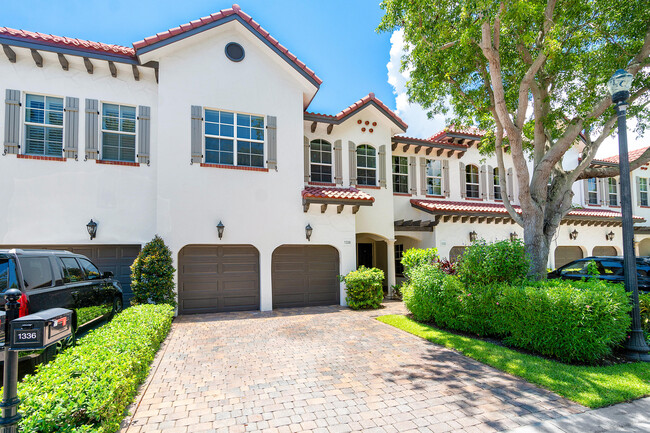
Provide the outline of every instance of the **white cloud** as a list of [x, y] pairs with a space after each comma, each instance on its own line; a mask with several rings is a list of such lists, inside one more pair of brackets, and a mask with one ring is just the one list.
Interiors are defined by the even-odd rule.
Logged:
[[406, 91], [406, 83], [409, 78], [409, 74], [408, 70], [401, 72], [400, 70], [402, 57], [405, 52], [405, 44], [403, 38], [403, 30], [396, 30], [391, 37], [390, 61], [387, 65], [388, 73], [388, 82], [394, 89], [396, 104], [396, 112], [408, 125], [408, 129], [406, 135], [421, 138], [427, 138], [442, 130], [446, 126], [444, 116], [438, 115], [431, 119], [428, 118], [427, 113], [421, 106], [417, 104], [409, 103]]

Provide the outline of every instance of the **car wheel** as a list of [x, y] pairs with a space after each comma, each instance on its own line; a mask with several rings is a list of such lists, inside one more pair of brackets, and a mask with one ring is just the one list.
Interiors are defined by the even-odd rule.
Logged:
[[116, 297], [114, 300], [113, 307], [112, 316], [116, 316], [115, 315], [120, 313], [123, 309], [123, 301], [121, 297]]

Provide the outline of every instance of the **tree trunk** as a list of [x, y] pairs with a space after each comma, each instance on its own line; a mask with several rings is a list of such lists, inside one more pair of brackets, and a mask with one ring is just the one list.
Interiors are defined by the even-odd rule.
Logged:
[[523, 215], [524, 225], [524, 237], [525, 249], [530, 261], [529, 278], [537, 280], [546, 278], [547, 270], [548, 258], [552, 236], [547, 236], [544, 229], [545, 226], [544, 215], [541, 210], [537, 212], [526, 212], [530, 215]]

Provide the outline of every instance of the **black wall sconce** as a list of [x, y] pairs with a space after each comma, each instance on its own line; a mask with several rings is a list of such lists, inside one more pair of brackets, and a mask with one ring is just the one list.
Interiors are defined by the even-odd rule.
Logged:
[[477, 240], [477, 233], [474, 231], [473, 231], [469, 233], [469, 238], [470, 242], [473, 242]]
[[614, 239], [615, 235], [616, 234], [612, 231], [608, 232], [610, 233], [606, 233], [606, 240], [608, 241], [612, 241]]
[[309, 242], [310, 240], [312, 235], [313, 229], [310, 225], [309, 223], [305, 228], [306, 238]]
[[95, 222], [91, 219], [89, 223], [86, 225], [88, 233], [90, 237], [90, 240], [92, 240], [96, 237], [97, 227], [97, 223]]
[[518, 234], [516, 232], [512, 232], [511, 234], [510, 232], [510, 240], [512, 241], [516, 241], [514, 240], [518, 239]]
[[570, 240], [576, 240], [578, 235], [578, 232], [575, 228], [573, 231], [569, 233], [569, 236]]
[[216, 227], [217, 227], [218, 232], [218, 236], [220, 240], [222, 239], [225, 227], [225, 225], [221, 222], [223, 221], [219, 221], [219, 222]]

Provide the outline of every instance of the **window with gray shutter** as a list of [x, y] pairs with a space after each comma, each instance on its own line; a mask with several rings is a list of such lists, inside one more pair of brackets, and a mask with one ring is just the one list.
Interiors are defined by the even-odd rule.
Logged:
[[67, 158], [71, 158], [78, 159], [78, 145], [79, 123], [79, 99], [72, 97], [66, 97], [65, 105], [64, 122], [64, 132], [65, 136], [64, 147], [64, 156]]
[[343, 185], [343, 175], [342, 170], [343, 172], [342, 161], [342, 140], [336, 140], [334, 144], [334, 163], [335, 181], [336, 185]]
[[148, 166], [150, 162], [150, 129], [151, 120], [150, 107], [146, 106], [138, 106], [138, 153], [137, 158], [139, 163], [146, 163]]
[[357, 183], [356, 152], [356, 144], [351, 141], [348, 142], [349, 150], [349, 159], [350, 181], [350, 186], [355, 186]]
[[463, 162], [459, 162], [460, 178], [460, 190], [461, 196], [462, 198], [466, 198], [466, 176], [465, 165]]
[[449, 169], [449, 164], [448, 160], [443, 160], [442, 163], [442, 170], [443, 180], [442, 178], [443, 186], [443, 193], [445, 197], [449, 197], [450, 195]]
[[599, 178], [598, 181], [599, 181], [600, 189], [600, 202], [601, 206], [605, 206], [607, 204], [608, 200], [608, 179], [603, 178]]
[[202, 132], [203, 114], [203, 110], [201, 106], [191, 106], [191, 163], [200, 163], [203, 161], [202, 142]]
[[303, 150], [304, 158], [304, 182], [307, 183], [310, 181], [310, 143], [308, 138], [304, 136], [304, 152]]
[[480, 171], [480, 177], [479, 181], [480, 183], [480, 187], [481, 199], [486, 199], [487, 197], [487, 181], [486, 179], [487, 169], [485, 165], [482, 165]]
[[382, 144], [379, 148], [378, 156], [379, 155], [378, 161], [379, 169], [379, 186], [385, 188], [387, 187], [386, 176], [386, 146]]
[[272, 169], [277, 171], [277, 117], [268, 115], [267, 118], [267, 123], [266, 127], [267, 129], [268, 151], [267, 167], [270, 171]]
[[416, 160], [415, 156], [409, 156], [409, 192], [414, 195], [417, 195], [417, 187]]
[[99, 110], [99, 101], [94, 99], [85, 99], [85, 160], [92, 159], [98, 159]]
[[419, 166], [420, 174], [420, 194], [422, 195], [426, 195], [427, 193], [427, 186], [426, 173], [427, 170], [426, 165], [427, 163], [426, 158], [419, 158], [420, 162]]
[[487, 182], [488, 196], [490, 200], [494, 200], [495, 198], [495, 182], [499, 182], [498, 181], [494, 175], [495, 172], [493, 167], [488, 165], [487, 170]]
[[21, 92], [18, 90], [6, 89], [5, 110], [5, 125], [4, 154], [18, 154], [20, 147], [20, 100]]

